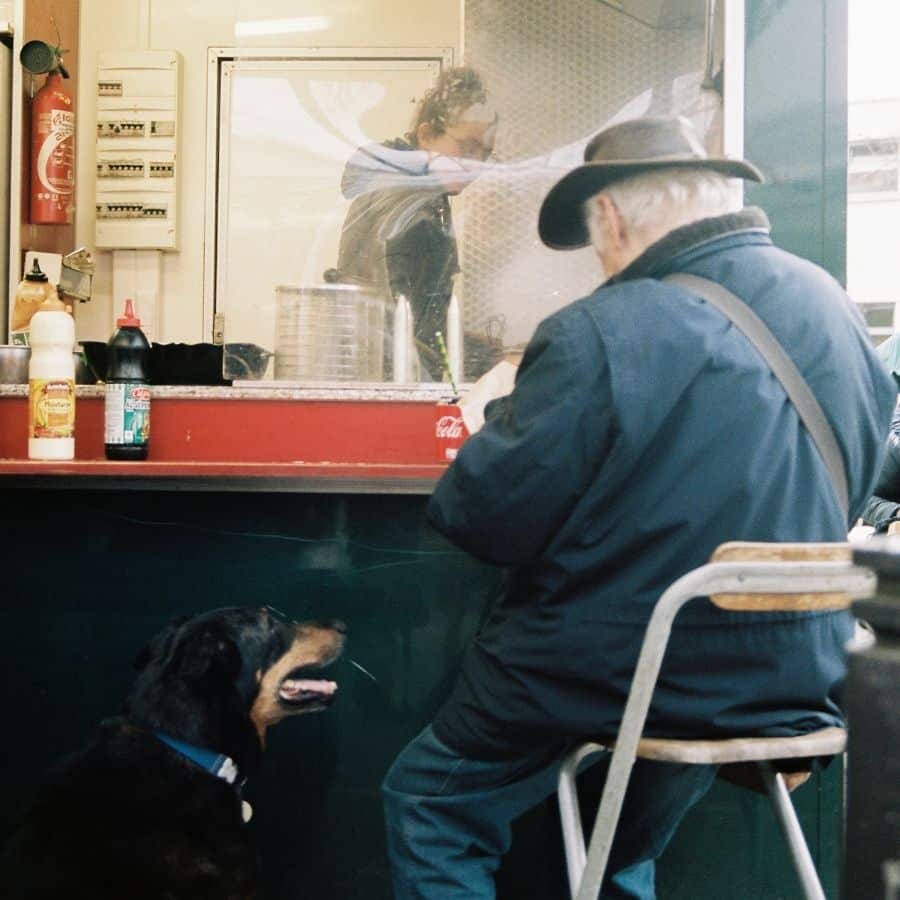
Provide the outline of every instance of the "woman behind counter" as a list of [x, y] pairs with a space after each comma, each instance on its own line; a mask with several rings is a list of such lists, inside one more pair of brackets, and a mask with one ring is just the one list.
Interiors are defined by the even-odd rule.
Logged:
[[452, 225], [449, 195], [459, 194], [478, 173], [479, 165], [492, 154], [498, 116], [487, 105], [487, 93], [477, 72], [465, 66], [444, 71], [419, 103], [410, 131], [405, 137], [359, 149], [347, 162], [341, 187], [344, 197], [352, 200], [342, 230], [335, 280], [368, 286], [391, 300], [403, 294], [410, 304], [416, 348], [425, 374], [435, 381], [441, 380], [443, 370], [435, 334], [446, 329], [446, 317], [455, 275], [459, 270], [457, 247]]

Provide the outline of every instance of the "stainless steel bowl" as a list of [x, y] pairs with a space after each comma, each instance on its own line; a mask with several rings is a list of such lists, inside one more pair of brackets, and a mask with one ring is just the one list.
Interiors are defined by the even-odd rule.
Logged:
[[[0, 384], [28, 384], [28, 368], [30, 356], [30, 348], [22, 346], [0, 345]], [[96, 379], [84, 360], [80, 351], [74, 351], [76, 384], [94, 384]]]
[[28, 366], [30, 355], [30, 348], [21, 346], [0, 345], [0, 384], [24, 384], [28, 382]]

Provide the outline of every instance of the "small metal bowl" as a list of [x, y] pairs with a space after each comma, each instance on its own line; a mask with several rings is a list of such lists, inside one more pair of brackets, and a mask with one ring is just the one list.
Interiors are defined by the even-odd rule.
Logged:
[[225, 343], [224, 348], [224, 369], [227, 378], [238, 380], [260, 380], [264, 378], [269, 365], [269, 361], [274, 355], [271, 351], [252, 343]]

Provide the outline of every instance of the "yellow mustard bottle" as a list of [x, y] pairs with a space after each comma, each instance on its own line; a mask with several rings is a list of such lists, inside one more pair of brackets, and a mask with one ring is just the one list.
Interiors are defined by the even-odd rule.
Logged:
[[31, 352], [29, 364], [29, 391], [28, 454], [30, 459], [53, 460], [69, 460], [74, 458], [75, 446], [75, 370], [73, 349], [75, 341], [74, 318], [66, 311], [41, 309], [33, 316], [31, 326]]

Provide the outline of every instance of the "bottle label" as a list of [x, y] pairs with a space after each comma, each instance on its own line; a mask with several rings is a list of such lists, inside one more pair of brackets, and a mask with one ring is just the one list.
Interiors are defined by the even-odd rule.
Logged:
[[29, 438], [73, 438], [75, 419], [75, 384], [73, 379], [30, 379], [29, 384]]
[[105, 395], [105, 443], [115, 445], [140, 446], [146, 444], [150, 437], [150, 391], [146, 383], [107, 383]]

